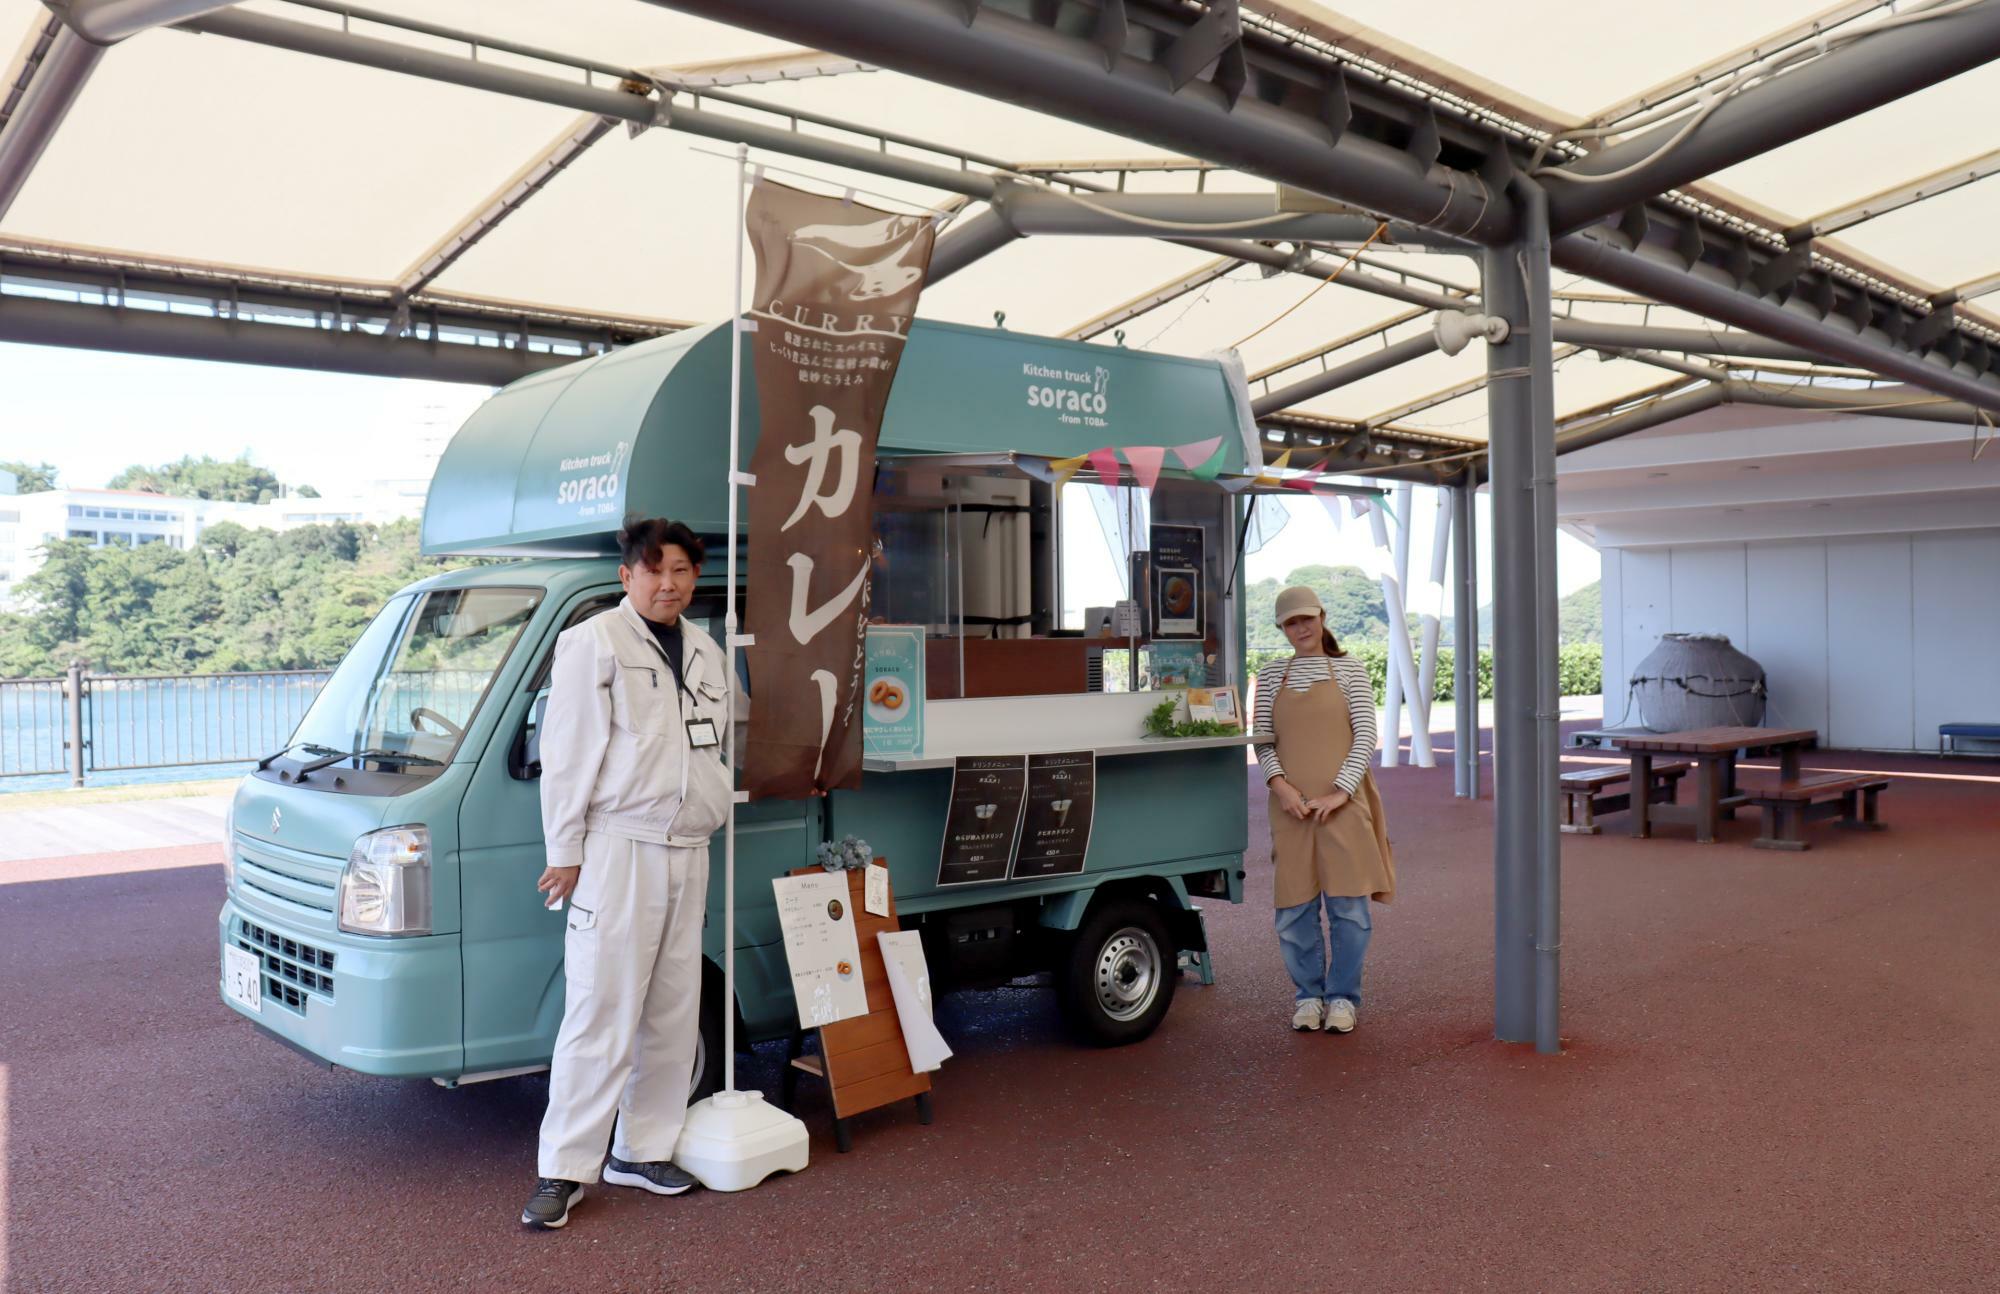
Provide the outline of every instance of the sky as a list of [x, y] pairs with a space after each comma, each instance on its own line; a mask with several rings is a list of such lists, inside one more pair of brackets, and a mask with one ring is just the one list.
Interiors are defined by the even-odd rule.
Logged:
[[246, 453], [289, 485], [309, 484], [328, 495], [361, 488], [369, 482], [427, 475], [422, 449], [426, 439], [449, 434], [491, 393], [488, 387], [129, 355], [74, 349], [0, 344], [0, 459], [54, 463], [61, 486], [96, 487], [134, 463], [152, 466], [188, 455], [231, 459]]

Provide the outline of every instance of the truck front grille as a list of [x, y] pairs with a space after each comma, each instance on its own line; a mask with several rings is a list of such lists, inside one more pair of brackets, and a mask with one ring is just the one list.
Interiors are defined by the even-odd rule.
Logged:
[[258, 957], [263, 968], [263, 995], [303, 1015], [308, 990], [330, 1000], [334, 995], [334, 954], [269, 930], [251, 921], [238, 919], [238, 946]]

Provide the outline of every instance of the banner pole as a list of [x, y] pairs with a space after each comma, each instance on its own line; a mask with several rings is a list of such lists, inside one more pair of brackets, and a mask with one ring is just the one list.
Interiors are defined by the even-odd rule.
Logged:
[[[739, 628], [736, 607], [737, 593], [738, 476], [740, 469], [741, 353], [743, 331], [743, 250], [746, 234], [747, 145], [738, 142], [735, 149], [737, 164], [733, 297], [730, 343], [729, 453], [727, 463], [728, 518], [726, 540], [725, 638], [727, 667], [732, 673]], [[731, 793], [725, 827], [724, 1030], [725, 1093], [735, 1093], [735, 1033], [734, 916], [736, 820], [736, 729], [733, 704], [724, 729], [728, 735], [725, 757], [730, 774]]]

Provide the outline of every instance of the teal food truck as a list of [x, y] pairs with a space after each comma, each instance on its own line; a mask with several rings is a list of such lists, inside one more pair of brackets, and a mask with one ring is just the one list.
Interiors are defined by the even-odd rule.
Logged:
[[[878, 555], [871, 615], [903, 636], [903, 673], [919, 686], [879, 684], [873, 701], [920, 712], [921, 744], [869, 755], [860, 787], [812, 800], [751, 802], [738, 807], [736, 930], [723, 929], [720, 883], [711, 885], [697, 1098], [719, 1084], [724, 1010], [736, 1011], [738, 1040], [785, 1038], [798, 1027], [770, 879], [813, 864], [820, 843], [856, 835], [887, 861], [903, 926], [919, 930], [939, 988], [991, 986], [1050, 972], [1065, 1013], [1084, 1039], [1108, 1045], [1147, 1037], [1171, 1004], [1182, 952], [1206, 950], [1197, 899], [1240, 901], [1247, 828], [1244, 737], [1146, 738], [1145, 718], [1164, 697], [1143, 687], [1154, 673], [1223, 688], [1243, 683], [1243, 616], [1237, 586], [1245, 495], [1216, 487], [1217, 469], [1240, 485], [1248, 441], [1242, 400], [1218, 364], [939, 323], [914, 327], [885, 415], [875, 480]], [[545, 909], [533, 885], [544, 865], [536, 726], [557, 634], [619, 600], [614, 536], [626, 515], [668, 515], [717, 540], [690, 612], [722, 641], [730, 329], [725, 325], [680, 333], [525, 378], [492, 396], [455, 436], [438, 466], [421, 528], [426, 553], [500, 558], [419, 581], [389, 599], [348, 652], [287, 744], [242, 780], [229, 814], [227, 898], [219, 917], [223, 1001], [273, 1038], [334, 1066], [456, 1084], [545, 1068], [563, 1009], [563, 916]], [[1072, 847], [986, 858], [953, 847], [954, 779], [982, 759], [1088, 779], [1053, 799], [1028, 786], [1016, 820], [1051, 814]], [[1151, 492], [1122, 482], [1092, 496], [1051, 464], [1107, 445], [1168, 446], [1207, 440], [1215, 454], [1192, 473], [1173, 459]], [[1149, 550], [1149, 534], [1174, 556], [1171, 570], [1106, 557], [1093, 516], [1100, 509]], [[1110, 638], [1058, 609], [1107, 586], [1136, 603]], [[723, 1002], [722, 940], [736, 938], [737, 1001]], [[757, 420], [744, 361], [744, 466]]]

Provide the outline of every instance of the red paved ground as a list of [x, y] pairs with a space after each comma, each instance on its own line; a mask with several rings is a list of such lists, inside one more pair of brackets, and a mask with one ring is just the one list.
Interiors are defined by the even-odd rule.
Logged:
[[[452, 1091], [317, 1070], [235, 1022], [215, 1000], [218, 869], [211, 864], [117, 874], [117, 859], [64, 859], [0, 884], [0, 1101], [4, 1099], [8, 1288], [24, 1291], [261, 1291], [1222, 1288], [1764, 1290], [2000, 1288], [2000, 763], [1821, 753], [1813, 764], [1897, 771], [1881, 835], [1822, 832], [1805, 855], [1749, 850], [1747, 819], [1707, 848], [1674, 827], [1647, 843], [1615, 835], [1566, 839], [1566, 1055], [1552, 1059], [1490, 1041], [1490, 805], [1452, 802], [1446, 771], [1382, 774], [1401, 866], [1402, 898], [1378, 917], [1362, 1028], [1350, 1038], [1288, 1033], [1289, 992], [1269, 928], [1268, 864], [1256, 843], [1247, 904], [1209, 908], [1222, 982], [1184, 987], [1163, 1030], [1145, 1045], [1104, 1053], [1076, 1050], [1058, 1036], [1049, 993], [1026, 989], [946, 1000], [940, 1017], [959, 1054], [940, 1077], [934, 1128], [897, 1111], [863, 1119], [853, 1155], [838, 1156], [818, 1107], [811, 1170], [742, 1195], [661, 1200], [613, 1189], [595, 1192], [557, 1236], [516, 1230], [546, 1085], [530, 1079]], [[772, 1086], [776, 1065], [761, 1054], [746, 1073]]]

